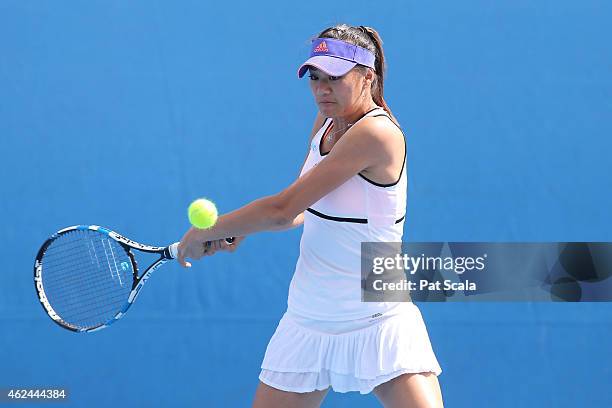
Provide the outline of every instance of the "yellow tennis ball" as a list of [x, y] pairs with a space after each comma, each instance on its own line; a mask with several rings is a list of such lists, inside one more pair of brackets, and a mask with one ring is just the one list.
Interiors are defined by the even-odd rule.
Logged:
[[191, 203], [188, 209], [188, 217], [191, 224], [195, 227], [201, 229], [205, 229], [214, 225], [217, 221], [218, 213], [215, 204], [209, 200], [201, 198], [196, 200]]

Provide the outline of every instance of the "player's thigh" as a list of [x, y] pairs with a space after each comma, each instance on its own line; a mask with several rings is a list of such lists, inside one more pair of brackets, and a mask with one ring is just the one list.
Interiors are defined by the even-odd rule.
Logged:
[[399, 376], [391, 380], [376, 387], [373, 392], [385, 408], [443, 408], [443, 402], [440, 387], [437, 376], [433, 373], [408, 373]]
[[255, 394], [255, 398], [253, 403], [252, 408], [284, 408], [288, 407], [297, 408], [319, 408], [329, 389], [318, 391], [320, 390], [304, 393], [298, 393], [279, 390], [267, 385], [260, 381]]

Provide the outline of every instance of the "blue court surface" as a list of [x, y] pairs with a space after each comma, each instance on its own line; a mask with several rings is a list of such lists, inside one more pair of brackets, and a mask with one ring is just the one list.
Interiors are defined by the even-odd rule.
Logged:
[[[178, 240], [189, 226], [185, 210], [192, 199], [203, 196], [213, 199], [222, 213], [282, 190], [298, 177], [316, 110], [307, 80], [297, 80], [296, 70], [308, 54], [310, 39], [324, 28], [341, 22], [374, 26], [383, 38], [388, 65], [384, 96], [404, 129], [408, 143], [408, 203], [404, 239], [414, 241], [612, 241], [612, 74], [612, 3], [601, 1], [393, 1], [281, 2], [113, 1], [57, 2], [1, 0], [0, 5], [0, 224], [4, 263], [0, 275], [0, 388], [67, 387], [69, 407], [250, 407], [266, 346], [286, 308], [288, 288], [299, 252], [300, 229], [251, 235], [235, 253], [210, 256], [186, 271], [173, 262], [155, 272], [126, 317], [107, 330], [81, 335], [58, 328], [44, 313], [34, 291], [32, 269], [38, 246], [54, 231], [73, 224], [100, 224], [146, 244], [165, 245]], [[611, 303], [420, 303], [420, 308], [443, 373], [439, 376], [446, 407], [611, 407], [612, 307]], [[373, 395], [329, 393], [322, 407], [380, 407]]]

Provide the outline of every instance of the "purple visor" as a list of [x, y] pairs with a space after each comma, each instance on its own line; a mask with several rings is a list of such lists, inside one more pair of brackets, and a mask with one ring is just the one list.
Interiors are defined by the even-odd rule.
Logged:
[[313, 40], [309, 59], [301, 65], [298, 71], [298, 77], [302, 78], [310, 66], [324, 71], [327, 75], [334, 76], [343, 76], [358, 64], [366, 66], [374, 69], [375, 55], [370, 51], [366, 49], [340, 40], [329, 38], [318, 38]]

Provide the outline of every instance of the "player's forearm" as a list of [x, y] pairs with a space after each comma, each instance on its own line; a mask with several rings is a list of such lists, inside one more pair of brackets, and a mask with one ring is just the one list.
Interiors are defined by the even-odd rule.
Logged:
[[292, 223], [288, 221], [285, 215], [274, 196], [270, 196], [256, 200], [236, 210], [219, 217], [216, 223], [213, 227], [203, 230], [196, 230], [197, 236], [201, 236], [205, 240], [214, 240], [228, 237], [243, 236], [264, 231], [272, 231], [285, 229], [287, 224], [291, 225]]

